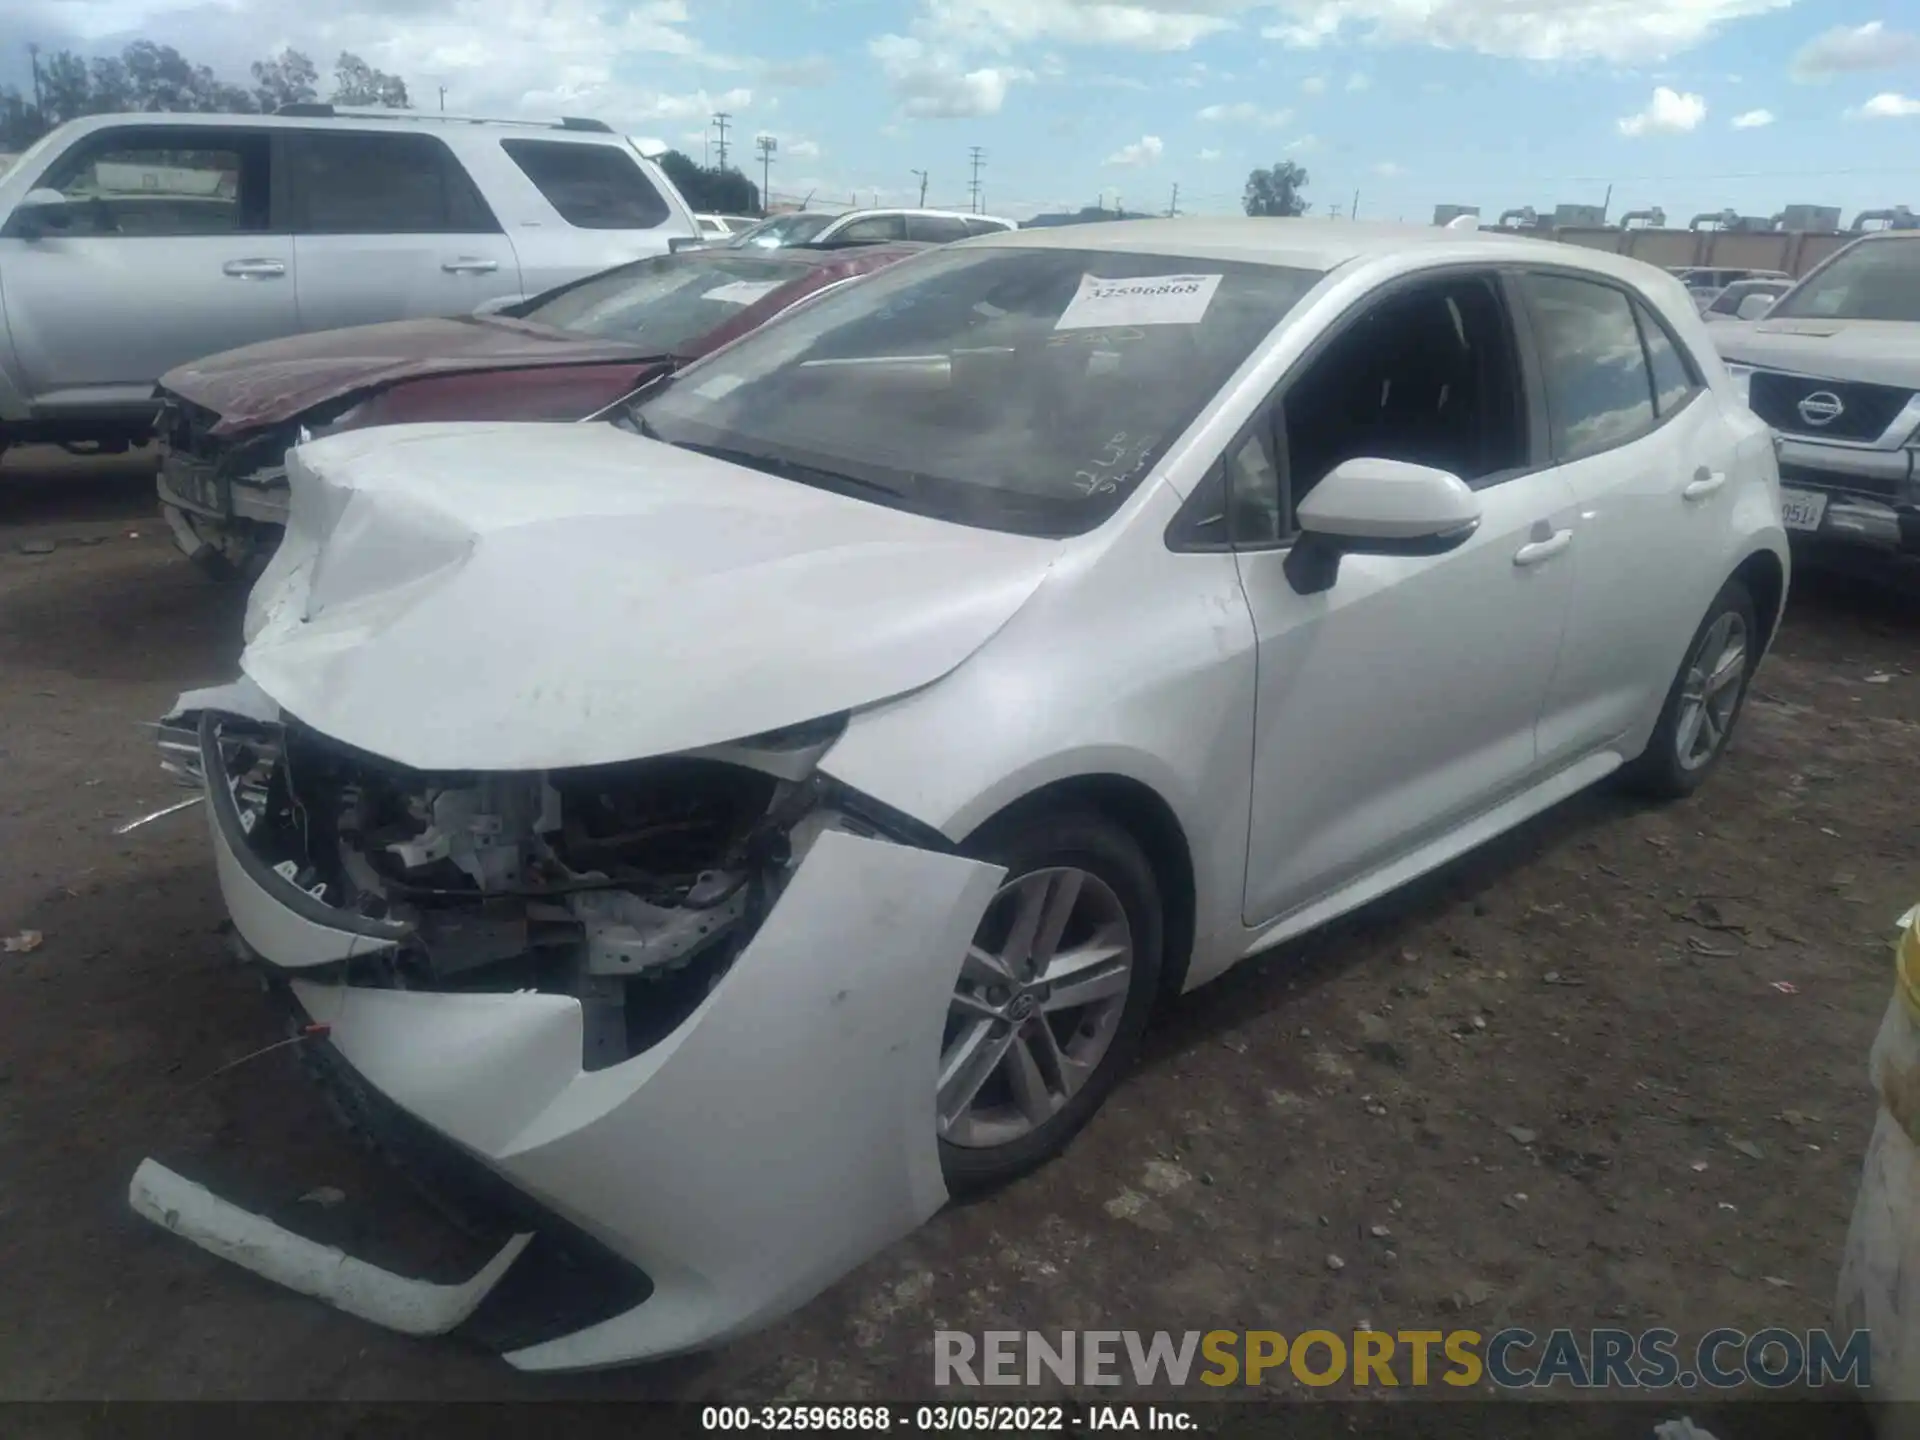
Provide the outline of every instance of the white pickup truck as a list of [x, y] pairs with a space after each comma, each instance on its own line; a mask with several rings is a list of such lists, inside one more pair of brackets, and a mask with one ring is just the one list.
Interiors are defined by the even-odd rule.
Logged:
[[472, 313], [684, 243], [700, 233], [692, 211], [651, 157], [665, 147], [628, 139], [596, 120], [499, 121], [404, 111], [358, 111], [302, 104], [270, 116], [154, 113], [92, 116], [63, 124], [26, 151], [0, 178], [0, 447], [29, 441], [121, 447], [144, 440], [153, 426], [155, 381], [173, 367], [207, 355], [293, 334], [382, 321]]

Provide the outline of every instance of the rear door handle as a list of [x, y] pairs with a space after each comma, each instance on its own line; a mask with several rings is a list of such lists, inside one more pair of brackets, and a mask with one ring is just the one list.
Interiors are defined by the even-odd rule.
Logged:
[[286, 272], [285, 263], [269, 258], [249, 258], [227, 261], [222, 268], [226, 276], [245, 279], [266, 279], [283, 277]]
[[1696, 471], [1693, 479], [1682, 490], [1682, 497], [1688, 501], [1696, 501], [1706, 498], [1721, 488], [1726, 482], [1727, 477], [1725, 473], [1712, 471], [1703, 466]]
[[1556, 531], [1548, 538], [1523, 545], [1514, 555], [1514, 565], [1521, 567], [1530, 567], [1541, 563], [1566, 550], [1572, 544], [1573, 532], [1570, 528]]
[[499, 261], [476, 257], [461, 257], [442, 262], [441, 268], [448, 273], [489, 273], [499, 270]]

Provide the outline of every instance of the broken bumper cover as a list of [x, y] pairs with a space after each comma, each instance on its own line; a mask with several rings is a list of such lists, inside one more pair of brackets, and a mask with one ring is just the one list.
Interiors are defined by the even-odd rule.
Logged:
[[573, 996], [535, 992], [461, 993], [375, 988], [348, 983], [342, 963], [406, 942], [406, 927], [331, 908], [253, 855], [224, 775], [214, 724], [203, 718], [200, 740], [220, 886], [240, 937], [287, 978], [303, 1011], [330, 1030], [322, 1044], [377, 1094], [648, 1277], [654, 1288], [644, 1301], [577, 1331], [508, 1352], [508, 1361], [527, 1370], [579, 1370], [683, 1352], [753, 1331], [798, 1307], [865, 1258], [918, 1226], [945, 1203], [935, 1124], [936, 1071], [943, 1024], [960, 961], [1001, 876], [999, 868], [929, 849], [827, 829], [807, 849], [760, 927], [689, 1018], [653, 1046], [609, 1068], [583, 1068], [583, 1007]]
[[179, 548], [190, 556], [220, 538], [237, 523], [285, 528], [290, 506], [290, 492], [284, 466], [262, 469], [237, 482], [220, 472], [215, 464], [168, 446], [163, 446], [156, 481], [159, 503]]

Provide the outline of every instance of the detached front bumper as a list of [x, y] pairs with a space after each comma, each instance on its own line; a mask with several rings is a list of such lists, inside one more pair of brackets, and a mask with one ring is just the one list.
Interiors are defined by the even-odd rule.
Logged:
[[524, 1370], [569, 1370], [611, 1365], [703, 1347], [754, 1330], [798, 1307], [862, 1260], [918, 1226], [945, 1203], [934, 1120], [941, 1029], [962, 956], [1003, 874], [997, 866], [827, 828], [804, 851], [762, 925], [690, 1016], [651, 1048], [610, 1067], [585, 1070], [582, 1004], [568, 994], [455, 993], [377, 988], [350, 983], [351, 962], [407, 941], [407, 927], [331, 907], [253, 854], [222, 764], [214, 724], [202, 720], [200, 756], [221, 889], [241, 939], [288, 980], [303, 1011], [329, 1030], [321, 1045], [378, 1095], [651, 1279], [648, 1298], [584, 1329], [507, 1353]]

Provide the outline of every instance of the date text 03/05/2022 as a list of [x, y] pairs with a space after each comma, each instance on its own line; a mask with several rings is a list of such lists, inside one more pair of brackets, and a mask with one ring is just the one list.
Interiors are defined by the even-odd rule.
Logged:
[[701, 1413], [701, 1429], [722, 1432], [798, 1432], [1005, 1433], [1026, 1434], [1075, 1430], [1134, 1430], [1177, 1432], [1198, 1429], [1194, 1416], [1176, 1407], [1131, 1404], [1070, 1406], [1055, 1404], [1021, 1405], [867, 1405], [833, 1406], [783, 1404], [758, 1406], [705, 1406]]

